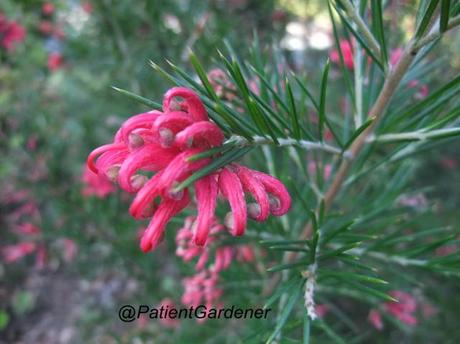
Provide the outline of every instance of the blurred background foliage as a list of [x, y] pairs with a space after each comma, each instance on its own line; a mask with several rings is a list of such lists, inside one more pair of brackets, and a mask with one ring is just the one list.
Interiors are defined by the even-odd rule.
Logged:
[[[19, 224], [11, 215], [26, 203], [39, 209], [20, 216], [42, 229], [35, 241], [46, 250], [46, 259], [37, 252], [13, 263], [0, 262], [0, 338], [5, 342], [121, 342], [125, 343], [202, 342], [205, 337], [209, 343], [248, 341], [259, 342], [257, 334], [269, 331], [273, 325], [268, 321], [216, 320], [197, 325], [194, 320], [185, 320], [178, 329], [170, 329], [157, 322], [123, 324], [118, 320], [117, 311], [122, 304], [157, 304], [166, 296], [179, 303], [182, 277], [193, 273], [193, 266], [183, 263], [175, 256], [174, 229], [167, 232], [168, 242], [152, 254], [144, 255], [138, 247], [137, 232], [142, 226], [128, 216], [129, 199], [118, 191], [103, 200], [83, 195], [82, 173], [87, 155], [95, 147], [109, 141], [124, 119], [133, 114], [145, 111], [145, 107], [114, 91], [110, 86], [116, 86], [160, 102], [164, 93], [171, 84], [150, 67], [151, 60], [166, 68], [168, 59], [193, 75], [187, 52], [192, 48], [208, 71], [213, 68], [218, 49], [224, 49], [223, 39], [229, 41], [240, 56], [248, 57], [254, 31], [258, 33], [262, 45], [279, 45], [292, 70], [308, 75], [310, 86], [317, 90], [321, 79], [320, 71], [334, 44], [326, 1], [274, 0], [169, 0], [116, 1], [112, 0], [54, 1], [55, 12], [49, 16], [43, 13], [43, 1], [21, 0], [1, 0], [0, 12], [26, 29], [25, 41], [18, 44], [12, 52], [0, 51], [0, 80], [0, 205], [1, 245], [16, 244], [23, 239], [13, 230]], [[350, 302], [331, 292], [323, 302], [334, 305], [336, 317], [353, 323], [355, 342], [454, 343], [460, 339], [458, 311], [460, 301], [458, 284], [442, 277], [432, 277], [424, 286], [424, 294], [435, 300], [438, 310], [436, 316], [425, 319], [415, 329], [400, 328], [399, 324], [391, 324], [382, 332], [375, 331], [366, 321], [369, 306], [350, 307]], [[423, 214], [415, 212], [406, 219], [412, 230], [429, 227], [458, 226], [459, 142], [452, 141], [420, 155], [408, 188], [422, 194]], [[279, 220], [248, 228], [248, 235], [242, 239], [255, 244], [257, 254], [266, 256], [255, 266], [239, 265], [224, 273], [225, 305], [262, 306], [266, 300], [260, 296], [268, 279], [267, 265], [280, 262], [278, 253], [266, 250], [250, 235], [258, 229], [271, 228], [273, 233], [283, 234]], [[438, 55], [430, 57], [430, 63], [439, 63], [438, 72], [420, 76], [420, 81], [434, 90], [460, 69], [460, 35], [454, 33], [441, 42]], [[392, 48], [403, 46], [413, 25], [416, 1], [385, 1], [387, 10], [384, 19], [393, 28], [387, 43]], [[340, 70], [333, 68], [327, 106], [330, 112], [339, 112], [344, 101], [344, 81], [339, 78]], [[246, 159], [250, 167], [267, 171], [265, 156], [253, 152]], [[274, 150], [276, 166], [287, 179], [290, 172], [283, 168], [282, 150]], [[334, 342], [334, 335], [318, 331], [317, 343]], [[62, 55], [58, 68], [49, 67], [49, 56], [54, 53]], [[58, 33], [43, 33], [43, 21], [50, 21]], [[402, 279], [417, 279], [401, 270], [394, 273]], [[180, 227], [183, 217], [174, 221], [169, 227]], [[359, 197], [350, 194], [350, 202]], [[24, 190], [28, 197], [17, 195]], [[391, 179], [393, 171], [389, 170], [387, 178]]]

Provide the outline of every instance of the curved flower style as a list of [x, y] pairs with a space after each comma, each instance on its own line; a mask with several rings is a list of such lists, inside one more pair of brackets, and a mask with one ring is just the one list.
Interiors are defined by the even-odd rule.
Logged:
[[[170, 219], [190, 204], [191, 200], [188, 188], [176, 193], [174, 187], [198, 170], [210, 163], [210, 157], [194, 161], [189, 161], [190, 157], [214, 147], [222, 146], [224, 139], [223, 133], [217, 125], [210, 121], [204, 106], [199, 97], [189, 89], [181, 87], [175, 87], [166, 92], [163, 102], [163, 112], [155, 110], [133, 116], [124, 122], [116, 134], [112, 143], [101, 146], [90, 153], [87, 163], [89, 169], [100, 176], [117, 183], [125, 191], [136, 194], [130, 208], [131, 215], [138, 219], [151, 217], [151, 221], [141, 237], [141, 248], [145, 252], [155, 249], [162, 239], [166, 226]], [[270, 213], [275, 216], [282, 216], [290, 209], [291, 199], [285, 186], [276, 178], [234, 163], [197, 180], [194, 185], [198, 213], [194, 224], [193, 241], [196, 245], [204, 246], [211, 231], [219, 192], [229, 202], [231, 210], [226, 219], [226, 224], [232, 235], [239, 236], [244, 234], [248, 217], [260, 222], [265, 221]], [[247, 205], [245, 194], [251, 195], [255, 202]], [[148, 177], [148, 172], [154, 176]]]

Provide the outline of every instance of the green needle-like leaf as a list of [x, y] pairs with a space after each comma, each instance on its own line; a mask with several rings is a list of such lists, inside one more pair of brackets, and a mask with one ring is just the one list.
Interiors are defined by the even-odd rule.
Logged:
[[112, 89], [138, 102], [156, 110], [162, 110], [162, 105], [160, 104], [143, 97], [135, 94], [126, 90], [118, 88], [119, 87], [112, 86]]

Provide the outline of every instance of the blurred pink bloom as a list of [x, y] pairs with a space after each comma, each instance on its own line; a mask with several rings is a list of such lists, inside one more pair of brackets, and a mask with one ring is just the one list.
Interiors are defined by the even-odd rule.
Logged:
[[428, 206], [428, 201], [425, 196], [424, 194], [420, 193], [419, 194], [411, 195], [411, 196], [403, 194], [397, 200], [400, 205], [414, 208], [415, 209], [420, 211], [424, 209]]
[[241, 262], [243, 262], [250, 263], [255, 261], [255, 255], [254, 251], [252, 247], [248, 245], [239, 245], [235, 247], [236, 253], [236, 259]]
[[[345, 67], [349, 69], [353, 69], [354, 67], [353, 49], [353, 45], [347, 40], [341, 40], [339, 43], [341, 52], [342, 52]], [[340, 65], [340, 57], [339, 50], [337, 49], [333, 49], [330, 53], [330, 60], [334, 63]]]
[[93, 12], [93, 8], [92, 4], [88, 1], [84, 2], [83, 2], [81, 6], [82, 6], [82, 8], [87, 14], [91, 14]]
[[53, 52], [48, 55], [48, 62], [47, 60], [48, 69], [51, 71], [55, 71], [61, 68], [63, 63], [63, 57], [61, 53], [57, 52]]
[[230, 101], [236, 98], [236, 88], [234, 84], [230, 80], [226, 73], [222, 69], [218, 68], [213, 68], [215, 69], [210, 70], [207, 75], [210, 83], [213, 88], [215, 92], [220, 98]]
[[45, 268], [47, 259], [47, 251], [45, 245], [41, 244], [42, 245], [39, 245], [36, 252], [35, 263], [35, 267], [39, 270]]
[[4, 48], [5, 50], [9, 52], [13, 51], [16, 42], [18, 43], [24, 41], [26, 33], [24, 28], [21, 25], [14, 21], [9, 21], [0, 11], [0, 47]]
[[[391, 301], [383, 303], [381, 310], [392, 316], [397, 319], [401, 322], [409, 326], [415, 326], [418, 322], [415, 313], [417, 309], [417, 302], [415, 298], [411, 295], [403, 291], [396, 290], [391, 292], [388, 294], [397, 300], [397, 302]], [[369, 313], [368, 320], [377, 330], [383, 330], [383, 323], [381, 315], [379, 311], [373, 308]]]
[[437, 314], [438, 313], [438, 309], [431, 304], [426, 302], [421, 305], [422, 313], [425, 318], [429, 318]]
[[451, 170], [453, 170], [457, 168], [458, 163], [456, 159], [450, 158], [442, 158], [440, 161], [441, 165], [445, 168]]
[[324, 318], [329, 311], [329, 306], [325, 304], [319, 304], [315, 306], [316, 315], [320, 318]]
[[408, 87], [411, 88], [416, 88], [417, 90], [415, 97], [418, 99], [422, 99], [428, 96], [429, 92], [428, 86], [426, 84], [422, 84], [422, 86], [418, 80], [412, 80], [408, 82]]
[[181, 300], [184, 305], [196, 307], [199, 305], [203, 304], [209, 307], [217, 306], [223, 291], [217, 286], [219, 279], [219, 277], [217, 273], [204, 270], [191, 277], [185, 278], [183, 280], [184, 292]]
[[18, 244], [6, 246], [2, 248], [2, 252], [3, 258], [6, 263], [12, 263], [22, 258], [23, 257], [32, 253], [36, 250], [36, 244], [33, 242], [23, 242]]
[[380, 331], [383, 329], [383, 323], [381, 315], [378, 310], [374, 309], [371, 309], [368, 316], [368, 320], [374, 327], [375, 328]]
[[25, 222], [20, 224], [15, 228], [15, 232], [21, 235], [36, 235], [41, 233], [41, 229], [37, 226], [29, 222]]
[[93, 195], [101, 198], [105, 197], [116, 190], [115, 186], [106, 179], [94, 173], [86, 166], [83, 172], [82, 180], [85, 185], [82, 191], [82, 195], [86, 197]]
[[49, 16], [53, 14], [55, 10], [55, 9], [54, 5], [50, 2], [45, 2], [42, 6], [42, 13], [47, 16]]
[[62, 241], [63, 245], [63, 254], [64, 260], [68, 263], [72, 262], [75, 258], [78, 251], [78, 247], [74, 240], [68, 238], [64, 238]]
[[27, 149], [31, 151], [32, 151], [36, 150], [38, 141], [38, 137], [35, 135], [31, 135], [28, 139], [26, 145]]
[[405, 292], [401, 291], [393, 291], [388, 294], [399, 301], [397, 302], [393, 302], [391, 301], [384, 303], [383, 307], [385, 311], [392, 315], [399, 320], [405, 324], [411, 326], [415, 326], [417, 323], [417, 319], [414, 315], [417, 308], [417, 303], [415, 298], [411, 295]]
[[[171, 89], [165, 94], [163, 102], [163, 112], [154, 110], [134, 116], [125, 121], [114, 137], [113, 143], [102, 146], [91, 152], [88, 158], [88, 168], [102, 177], [117, 182], [121, 188], [136, 195], [130, 207], [130, 214], [137, 219], [152, 217], [141, 239], [141, 249], [146, 252], [155, 248], [162, 240], [166, 226], [170, 219], [190, 204], [189, 190], [176, 191], [174, 187], [196, 171], [207, 165], [211, 161], [208, 157], [190, 162], [191, 156], [223, 144], [224, 136], [219, 127], [209, 120], [205, 107], [198, 96], [188, 88], [176, 87]], [[244, 235], [249, 207], [249, 216], [257, 221], [265, 221], [268, 215], [282, 216], [290, 209], [291, 200], [286, 188], [278, 179], [236, 164], [231, 164], [214, 173], [197, 180], [194, 185], [198, 212], [193, 242], [198, 245], [205, 245], [214, 215], [219, 191], [229, 201], [232, 212], [227, 216], [226, 224], [233, 235]], [[257, 203], [247, 206], [244, 193], [252, 194]], [[141, 170], [156, 173], [153, 177], [149, 178], [136, 172]], [[160, 203], [155, 202], [159, 197]]]
[[[325, 164], [323, 172], [323, 178], [324, 180], [328, 180], [331, 174], [332, 170], [332, 166], [329, 164]], [[308, 171], [310, 175], [315, 176], [317, 171], [317, 166], [315, 161], [312, 161], [308, 162]], [[319, 168], [319, 171], [321, 171], [321, 165]]]
[[401, 57], [403, 52], [403, 49], [400, 47], [397, 48], [392, 50], [390, 54], [390, 62], [391, 66], [395, 66]]
[[[180, 321], [177, 319], [173, 319], [168, 317], [166, 318], [160, 318], [160, 322], [163, 326], [171, 328], [176, 328], [180, 325]], [[170, 309], [175, 309], [176, 307], [175, 303], [169, 298], [164, 298], [156, 307], [157, 309], [161, 309], [162, 307], [167, 310]]]
[[50, 35], [53, 31], [54, 28], [53, 27], [52, 23], [48, 20], [43, 20], [39, 22], [38, 27], [38, 31], [44, 35]]

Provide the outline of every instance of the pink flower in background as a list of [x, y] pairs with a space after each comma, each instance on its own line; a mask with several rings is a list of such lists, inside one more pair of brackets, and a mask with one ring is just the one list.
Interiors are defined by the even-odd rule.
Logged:
[[38, 136], [36, 135], [31, 135], [28, 139], [26, 145], [27, 149], [31, 151], [37, 150], [36, 149], [38, 145]]
[[368, 316], [368, 320], [374, 327], [375, 328], [380, 331], [382, 330], [384, 326], [383, 324], [382, 317], [378, 310], [374, 309], [371, 309]]
[[316, 313], [319, 318], [324, 318], [329, 312], [329, 306], [326, 304], [317, 304], [315, 308]]
[[36, 252], [35, 261], [35, 267], [39, 270], [44, 269], [46, 265], [47, 260], [47, 256], [48, 256], [46, 248], [44, 244], [40, 244], [42, 245], [39, 245]]
[[67, 238], [63, 238], [62, 241], [62, 246], [63, 256], [64, 260], [68, 263], [72, 262], [74, 260], [76, 256], [78, 251], [78, 247], [74, 240]]
[[[396, 290], [391, 292], [388, 294], [398, 301], [389, 301], [382, 304], [381, 311], [382, 311], [390, 315], [406, 325], [411, 326], [415, 326], [418, 322], [415, 313], [417, 309], [417, 302], [415, 298], [411, 295], [403, 291]], [[383, 322], [379, 310], [373, 309], [369, 312], [368, 321], [378, 330], [383, 330]]]
[[196, 307], [203, 304], [209, 308], [212, 307], [219, 306], [218, 302], [223, 292], [218, 286], [219, 277], [217, 273], [211, 272], [207, 270], [204, 270], [191, 277], [186, 278], [183, 280], [184, 292], [181, 300], [184, 305]]
[[46, 16], [50, 16], [54, 13], [55, 9], [54, 5], [50, 2], [45, 2], [42, 6], [42, 13]]
[[48, 20], [43, 20], [39, 22], [38, 27], [38, 31], [44, 35], [50, 35], [53, 31], [54, 29], [52, 23]]
[[[354, 67], [353, 49], [353, 45], [347, 40], [341, 40], [339, 43], [341, 52], [342, 52], [345, 67], [349, 69], [353, 69]], [[334, 63], [340, 65], [340, 57], [339, 50], [337, 49], [333, 49], [330, 53], [330, 60]]]
[[22, 42], [25, 38], [26, 33], [24, 28], [18, 23], [14, 21], [9, 21], [0, 11], [0, 47], [4, 48], [6, 51], [11, 52], [13, 51], [16, 43]]
[[83, 172], [82, 180], [84, 184], [84, 188], [82, 190], [82, 195], [86, 197], [94, 195], [101, 198], [105, 197], [116, 190], [115, 186], [111, 182], [104, 178], [94, 173], [86, 166]]
[[53, 52], [48, 55], [48, 62], [47, 60], [48, 69], [53, 72], [61, 68], [63, 64], [63, 57], [61, 53], [57, 52]]
[[226, 73], [222, 69], [218, 68], [214, 68], [208, 72], [207, 76], [212, 87], [217, 95], [223, 99], [230, 101], [236, 98], [236, 88], [234, 84], [230, 80]]
[[[196, 171], [209, 164], [211, 158], [205, 158], [190, 162], [190, 157], [211, 148], [221, 146], [225, 138], [219, 127], [209, 120], [205, 107], [198, 96], [189, 89], [181, 87], [171, 88], [165, 95], [163, 102], [163, 112], [154, 110], [134, 116], [125, 121], [114, 137], [113, 143], [102, 146], [94, 150], [88, 157], [88, 166], [92, 171], [100, 176], [117, 182], [121, 188], [128, 192], [136, 194], [130, 208], [131, 215], [138, 219], [152, 217], [141, 239], [141, 248], [145, 252], [156, 248], [163, 238], [165, 228], [170, 219], [187, 207], [191, 201], [188, 189], [175, 190], [176, 186]], [[248, 216], [258, 221], [265, 221], [270, 213], [275, 216], [282, 216], [290, 209], [291, 199], [284, 185], [277, 179], [266, 174], [235, 164], [231, 164], [209, 175], [201, 178], [194, 183], [198, 213], [196, 219], [196, 229], [193, 234], [193, 242], [198, 245], [205, 245], [213, 221], [219, 193], [229, 202], [231, 211], [226, 218], [226, 225], [234, 236], [244, 235]], [[248, 205], [245, 199], [245, 193], [251, 194], [257, 202]], [[150, 178], [143, 174], [138, 174], [141, 170], [154, 175]]]
[[415, 98], [420, 99], [422, 99], [428, 96], [429, 92], [428, 86], [426, 84], [422, 84], [417, 80], [412, 80], [408, 82], [408, 86], [409, 88], [413, 88], [417, 90], [415, 94]]
[[[169, 317], [164, 317], [159, 320], [162, 325], [166, 327], [172, 328], [176, 328], [180, 325], [180, 321], [177, 319], [173, 319]], [[160, 309], [162, 308], [166, 310], [171, 309], [175, 309], [176, 307], [175, 303], [169, 298], [164, 298], [166, 299], [161, 300], [159, 304], [155, 308]]]
[[[323, 168], [323, 178], [324, 180], [328, 180], [330, 176], [332, 171], [332, 167], [331, 164], [325, 164], [325, 165]], [[315, 176], [317, 172], [317, 165], [315, 161], [312, 161], [308, 162], [308, 171], [310, 175]], [[318, 171], [321, 171], [322, 166], [319, 166]]]
[[390, 54], [390, 62], [391, 66], [395, 66], [401, 57], [403, 52], [403, 49], [400, 47], [397, 48], [392, 50]]
[[7, 246], [3, 247], [1, 251], [2, 253], [3, 258], [6, 263], [11, 263], [15, 262], [23, 257], [32, 253], [36, 250], [36, 244], [33, 242], [23, 242], [21, 243]]
[[87, 14], [91, 14], [93, 10], [93, 7], [91, 3], [87, 1], [85, 2], [83, 2], [81, 6], [82, 6], [82, 8]]
[[37, 235], [41, 233], [41, 229], [37, 226], [29, 222], [25, 222], [20, 224], [15, 228], [15, 232], [20, 235], [25, 235], [27, 236], [32, 235]]
[[445, 168], [449, 170], [453, 170], [457, 168], [458, 164], [457, 160], [452, 158], [442, 158], [440, 161], [441, 165]]
[[405, 292], [401, 291], [393, 291], [388, 294], [399, 301], [395, 302], [390, 301], [385, 303], [383, 307], [385, 311], [392, 315], [399, 320], [405, 324], [411, 326], [415, 326], [417, 323], [417, 319], [414, 315], [417, 308], [417, 303], [415, 298], [411, 295]]

